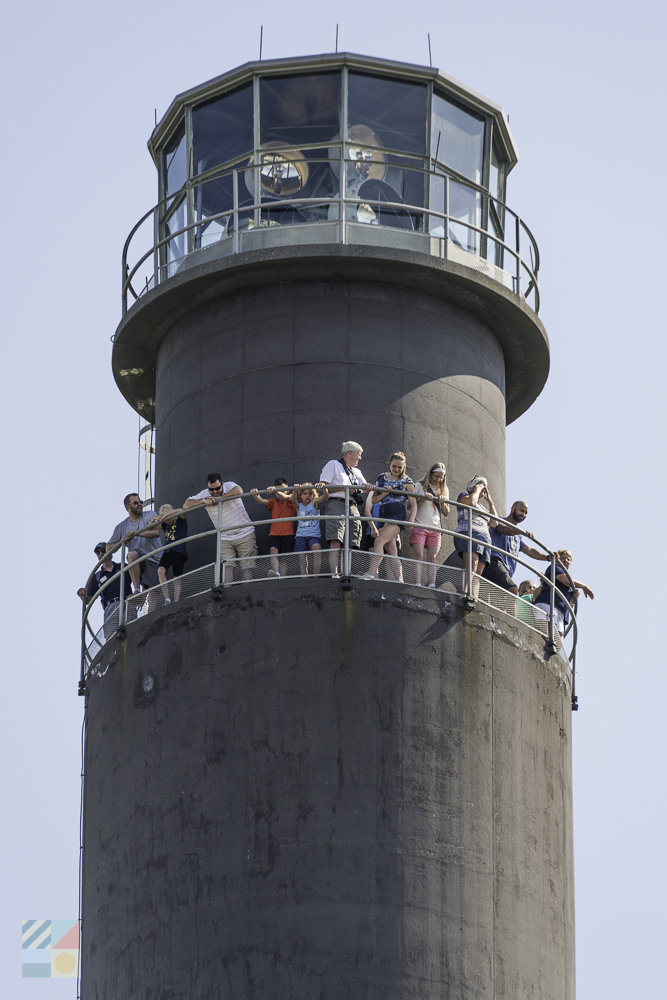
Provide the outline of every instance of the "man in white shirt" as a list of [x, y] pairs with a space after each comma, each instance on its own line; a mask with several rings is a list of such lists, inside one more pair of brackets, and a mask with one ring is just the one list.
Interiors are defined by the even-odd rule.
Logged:
[[[233, 482], [223, 482], [220, 472], [211, 472], [207, 478], [207, 488], [197, 494], [187, 498], [183, 505], [183, 509], [205, 502], [210, 517], [215, 527], [218, 528], [218, 500], [225, 500], [221, 505], [220, 516], [221, 540], [221, 559], [226, 560], [239, 558], [243, 577], [247, 580], [251, 579], [254, 560], [258, 553], [254, 527], [241, 499], [224, 499], [230, 497], [237, 497], [243, 492], [241, 487]], [[234, 577], [232, 572], [230, 580]]]
[[[325, 515], [336, 515], [344, 513], [345, 491], [336, 491], [336, 485], [352, 485], [357, 487], [357, 491], [350, 491], [350, 517], [357, 520], [350, 520], [350, 547], [359, 549], [362, 535], [362, 524], [360, 520], [359, 499], [358, 490], [370, 490], [373, 486], [365, 482], [363, 475], [357, 467], [363, 452], [361, 445], [353, 441], [346, 441], [341, 445], [342, 457], [328, 462], [322, 470], [320, 481], [315, 487], [321, 489], [328, 487], [329, 495], [325, 510]], [[327, 520], [325, 529], [326, 539], [329, 543], [329, 559], [332, 578], [338, 578], [340, 574], [338, 569], [339, 551], [344, 542], [345, 534], [345, 521], [341, 520]]]

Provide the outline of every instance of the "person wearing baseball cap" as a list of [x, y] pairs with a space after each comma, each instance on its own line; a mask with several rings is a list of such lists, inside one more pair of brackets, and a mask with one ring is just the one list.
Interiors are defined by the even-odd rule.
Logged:
[[[105, 587], [100, 595], [100, 599], [104, 613], [104, 624], [105, 638], [109, 638], [116, 628], [116, 621], [108, 621], [118, 609], [120, 598], [120, 576]], [[82, 587], [77, 592], [78, 596], [85, 602], [90, 600], [104, 584], [120, 571], [120, 563], [114, 563], [110, 554], [97, 570], [90, 580], [87, 591]], [[106, 555], [106, 542], [100, 542], [95, 545], [94, 550], [97, 561]]]

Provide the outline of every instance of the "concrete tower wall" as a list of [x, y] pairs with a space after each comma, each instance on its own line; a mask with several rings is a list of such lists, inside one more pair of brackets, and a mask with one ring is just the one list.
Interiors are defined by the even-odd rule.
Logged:
[[[373, 482], [395, 449], [406, 452], [409, 474], [421, 477], [435, 460], [444, 460], [453, 494], [475, 473], [487, 474], [495, 500], [502, 508], [505, 490], [505, 362], [500, 344], [485, 322], [455, 305], [409, 288], [364, 281], [299, 281], [274, 284], [220, 297], [177, 320], [161, 344], [157, 362], [156, 418], [157, 438], [156, 494], [159, 501], [180, 505], [188, 495], [204, 487], [206, 473], [214, 469], [248, 489], [268, 486], [279, 475], [292, 482], [317, 481], [324, 463], [339, 454], [342, 439], [359, 440], [365, 449], [361, 469]], [[254, 503], [247, 504], [252, 517], [261, 518], [265, 513]], [[199, 514], [202, 529], [211, 525], [205, 515]]]
[[106, 650], [89, 683], [86, 767], [83, 997], [87, 1000], [209, 1000], [214, 996], [246, 1000], [443, 1000], [571, 1000], [574, 994], [569, 690], [559, 657], [545, 659], [542, 639], [483, 607], [469, 612], [457, 598], [368, 583], [345, 594], [334, 581], [287, 581], [228, 591], [219, 603], [207, 597], [128, 626], [126, 641]]

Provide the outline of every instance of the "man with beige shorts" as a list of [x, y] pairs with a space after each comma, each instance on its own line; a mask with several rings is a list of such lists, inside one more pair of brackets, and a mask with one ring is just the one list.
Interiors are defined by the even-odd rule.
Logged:
[[[207, 507], [207, 511], [215, 527], [218, 528], [218, 510], [217, 501], [223, 499], [220, 512], [221, 537], [220, 542], [222, 560], [239, 559], [243, 577], [246, 581], [252, 578], [252, 572], [258, 552], [254, 528], [251, 520], [241, 499], [225, 499], [229, 497], [237, 497], [243, 492], [241, 487], [233, 482], [223, 482], [220, 472], [211, 472], [207, 478], [207, 488], [187, 499], [183, 505], [184, 509], [197, 505], [203, 501]], [[233, 570], [229, 577], [229, 583], [233, 578]]]

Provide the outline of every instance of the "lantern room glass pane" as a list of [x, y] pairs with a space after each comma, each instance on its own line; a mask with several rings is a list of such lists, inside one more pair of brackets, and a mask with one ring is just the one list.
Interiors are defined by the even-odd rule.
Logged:
[[184, 129], [182, 125], [180, 129], [167, 145], [165, 151], [165, 193], [170, 194], [180, 190], [186, 179], [186, 145]]
[[260, 149], [256, 155], [257, 167], [245, 173], [245, 186], [250, 192], [253, 188], [255, 172], [258, 176], [260, 200], [273, 204], [265, 213], [270, 223], [293, 224], [305, 221], [320, 221], [330, 217], [329, 206], [313, 205], [287, 210], [279, 204], [286, 199], [321, 197], [328, 200], [339, 194], [339, 152], [336, 146], [314, 149], [306, 148], [313, 144], [339, 141], [341, 125], [341, 73], [335, 72], [316, 74], [264, 78], [260, 80]]
[[[186, 255], [187, 249], [187, 234], [182, 232], [167, 243], [167, 260], [170, 265], [179, 261]], [[177, 232], [185, 227], [186, 223], [186, 203], [184, 198], [182, 198], [177, 208], [175, 208], [165, 226], [165, 238]]]
[[483, 165], [484, 131], [485, 124], [484, 120], [473, 115], [434, 93], [431, 132], [431, 155], [435, 157], [437, 148], [437, 160], [473, 182], [481, 185]]
[[[449, 226], [448, 237], [455, 247], [477, 255], [480, 249], [480, 234], [474, 229], [469, 228], [468, 225], [480, 227], [481, 221], [482, 194], [450, 178], [449, 185]], [[435, 173], [431, 176], [430, 199], [430, 208], [440, 213], [445, 214], [445, 176]], [[429, 227], [431, 235], [441, 238], [445, 236], [445, 219], [431, 215]]]
[[341, 73], [337, 72], [308, 75], [261, 78], [260, 83], [260, 144], [279, 143], [300, 148], [315, 143], [329, 142], [340, 130], [341, 96]]
[[196, 186], [194, 190], [194, 207], [196, 221], [203, 223], [194, 229], [194, 241], [195, 249], [200, 249], [226, 236], [230, 226], [230, 216], [224, 217], [211, 222], [207, 221], [210, 217], [232, 209], [233, 205], [233, 178], [231, 174], [227, 174]]
[[250, 155], [253, 149], [253, 91], [252, 82], [213, 101], [194, 107], [192, 114], [194, 174], [199, 174], [232, 160], [246, 152]]
[[489, 188], [490, 194], [495, 198], [502, 200], [502, 179], [501, 164], [494, 144], [492, 149], [490, 169]]
[[427, 92], [426, 85], [365, 75], [352, 72], [348, 74], [348, 129], [353, 140], [355, 127], [361, 132], [360, 125], [374, 134], [372, 144], [424, 155], [426, 148]]
[[[471, 188], [452, 180], [450, 184], [450, 238], [461, 248], [471, 253], [478, 254], [480, 249], [480, 234], [474, 229], [468, 228], [466, 223], [480, 228], [481, 222], [481, 194]], [[454, 220], [460, 220], [461, 224], [457, 224]]]

